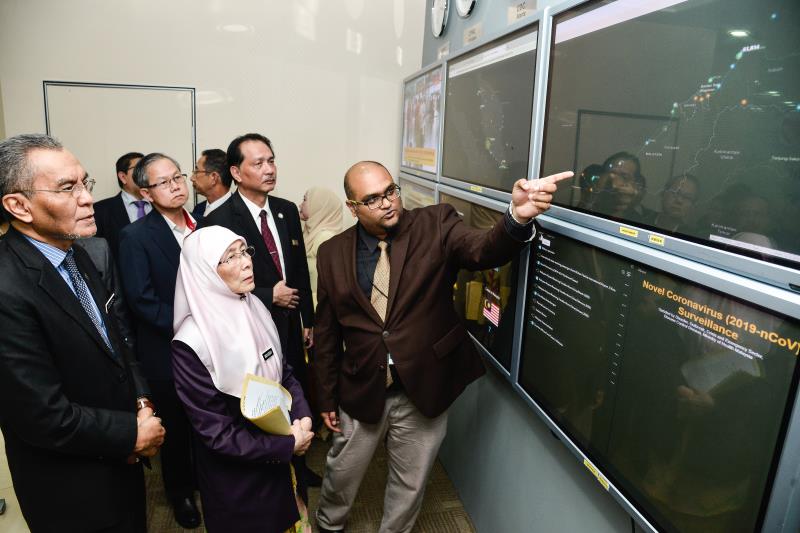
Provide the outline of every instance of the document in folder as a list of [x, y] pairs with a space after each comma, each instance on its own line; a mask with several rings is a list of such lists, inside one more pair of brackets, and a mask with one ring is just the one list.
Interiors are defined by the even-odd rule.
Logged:
[[243, 416], [267, 433], [279, 435], [291, 435], [290, 411], [292, 403], [291, 394], [277, 382], [251, 374], [247, 374], [244, 381], [240, 404], [240, 408]]

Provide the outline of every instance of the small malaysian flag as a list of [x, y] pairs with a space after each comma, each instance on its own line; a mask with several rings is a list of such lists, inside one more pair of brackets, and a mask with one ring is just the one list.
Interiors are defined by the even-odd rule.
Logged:
[[499, 327], [500, 317], [500, 300], [499, 295], [487, 288], [484, 288], [484, 295], [483, 316], [487, 318], [495, 327]]

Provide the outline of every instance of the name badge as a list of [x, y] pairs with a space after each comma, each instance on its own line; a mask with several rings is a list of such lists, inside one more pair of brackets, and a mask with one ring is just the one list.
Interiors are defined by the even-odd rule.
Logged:
[[299, 246], [299, 241], [296, 239], [292, 239], [292, 241], [291, 241], [293, 246]]
[[266, 361], [274, 355], [274, 352], [272, 348], [269, 348], [261, 354], [263, 359]]

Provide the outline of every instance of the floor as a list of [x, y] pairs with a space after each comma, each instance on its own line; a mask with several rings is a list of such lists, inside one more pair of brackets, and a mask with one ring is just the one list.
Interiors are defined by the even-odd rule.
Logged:
[[[429, 479], [422, 508], [413, 533], [472, 533], [474, 529], [451, 482], [438, 460]], [[385, 453], [380, 448], [372, 461], [364, 479], [354, 506], [351, 512], [347, 532], [352, 533], [372, 533], [377, 531], [380, 523], [387, 466]], [[166, 502], [156, 466], [146, 477], [148, 497], [148, 521], [150, 533], [205, 532], [203, 528], [185, 530], [175, 523], [170, 509]], [[7, 465], [3, 439], [0, 433], [0, 498], [6, 499], [6, 513], [0, 516], [0, 531], [4, 533], [29, 533], [16, 501]], [[328, 445], [316, 439], [308, 454], [308, 463], [315, 472], [322, 473]], [[310, 493], [310, 507], [313, 514], [319, 494], [319, 489], [312, 489]]]

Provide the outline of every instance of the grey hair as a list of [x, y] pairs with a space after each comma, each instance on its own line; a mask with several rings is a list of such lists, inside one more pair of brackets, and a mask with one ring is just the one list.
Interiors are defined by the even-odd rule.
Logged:
[[0, 141], [0, 196], [18, 192], [29, 192], [33, 187], [33, 180], [36, 169], [30, 161], [28, 156], [31, 151], [39, 149], [48, 150], [63, 150], [63, 146], [56, 138], [43, 134], [22, 134]]
[[138, 161], [133, 172], [133, 177], [134, 181], [139, 188], [147, 188], [149, 184], [148, 178], [146, 172], [148, 166], [157, 161], [163, 159], [170, 160], [180, 172], [180, 165], [176, 160], [166, 154], [154, 152], [148, 154]]

